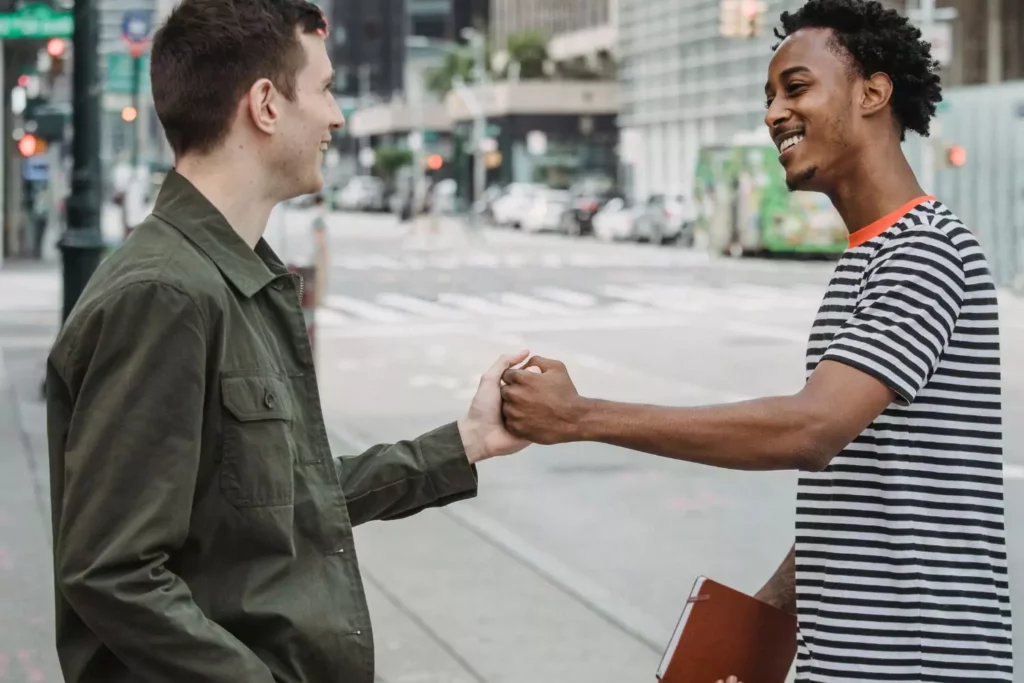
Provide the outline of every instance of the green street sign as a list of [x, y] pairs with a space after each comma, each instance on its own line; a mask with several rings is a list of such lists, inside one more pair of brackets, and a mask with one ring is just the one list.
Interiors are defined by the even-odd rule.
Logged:
[[74, 24], [72, 13], [55, 11], [48, 6], [40, 4], [29, 4], [14, 12], [0, 13], [0, 39], [41, 39], [57, 37], [62, 38], [72, 38]]
[[[119, 94], [132, 94], [134, 58], [126, 53], [111, 53], [107, 55], [106, 70], [104, 81], [104, 92]], [[139, 93], [147, 96], [151, 91], [149, 54], [141, 56], [141, 70], [139, 84]]]

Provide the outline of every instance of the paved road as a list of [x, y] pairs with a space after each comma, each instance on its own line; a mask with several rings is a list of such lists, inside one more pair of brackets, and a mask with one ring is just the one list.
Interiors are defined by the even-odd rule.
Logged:
[[[469, 237], [449, 228], [433, 241], [412, 235], [388, 218], [335, 214], [329, 220], [331, 270], [326, 305], [318, 314], [317, 349], [325, 413], [338, 453], [418, 434], [460, 415], [481, 373], [499, 353], [520, 348], [564, 360], [583, 394], [632, 401], [697, 404], [794, 391], [802, 384], [804, 339], [830, 268], [826, 263], [716, 262], [682, 250], [494, 232]], [[694, 578], [703, 573], [745, 591], [755, 591], [776, 566], [793, 538], [795, 474], [734, 474], [591, 444], [529, 449], [516, 456], [482, 464], [479, 498], [396, 522], [369, 524], [357, 530], [358, 549], [374, 620], [379, 678], [383, 683], [615, 683], [650, 680]], [[0, 272], [3, 289], [19, 295], [0, 297], [0, 541], [0, 681], [57, 681], [52, 651], [44, 413], [37, 385], [56, 320], [59, 282], [54, 272]], [[1024, 303], [1008, 298], [1003, 306], [1008, 438], [1007, 483], [1011, 570], [1018, 589], [1024, 576], [1024, 542], [1016, 541], [1024, 511], [1024, 343]], [[301, 257], [310, 215], [290, 211], [283, 237]], [[1024, 600], [1016, 590], [1017, 643], [1024, 642]]]
[[[725, 401], [794, 391], [802, 384], [804, 340], [832, 266], [826, 263], [759, 262], [717, 263], [680, 249], [621, 245], [495, 231], [478, 240], [448, 232], [430, 244], [384, 217], [331, 216], [330, 294], [318, 319], [319, 359], [330, 423], [344, 442], [363, 444], [409, 436], [457, 415], [471, 395], [479, 372], [499, 353], [520, 348], [566, 361], [581, 393], [608, 398], [681, 405]], [[776, 566], [793, 539], [795, 473], [743, 474], [678, 463], [600, 445], [536, 447], [519, 456], [483, 465], [480, 497], [438, 514], [484, 538], [592, 609], [646, 651], [606, 649], [602, 655], [611, 673], [599, 680], [642, 680], [651, 675], [693, 579], [704, 573], [746, 591], [755, 591]], [[1023, 515], [1024, 418], [1024, 319], [1019, 302], [1008, 299], [1004, 308], [1007, 378], [1009, 535], [1012, 539]], [[391, 572], [391, 563], [403, 557], [403, 568], [443, 563], [444, 547], [409, 543], [422, 522], [412, 520], [364, 529], [362, 540], [370, 574]], [[487, 660], [469, 635], [442, 616], [446, 602], [461, 604], [456, 585], [449, 594], [420, 595], [412, 588], [395, 600], [427, 621], [455, 651]], [[553, 680], [551, 672], [580, 658], [577, 651], [522, 652], [534, 666], [534, 679], [496, 672], [482, 680]], [[499, 584], [479, 590], [474, 608], [485, 613], [507, 601]], [[1013, 542], [1010, 553], [1014, 578], [1024, 578], [1024, 542]], [[1024, 624], [1024, 592], [1017, 590], [1014, 606]], [[304, 231], [305, 215], [291, 214], [292, 230]], [[543, 621], [557, 616], [533, 605]]]

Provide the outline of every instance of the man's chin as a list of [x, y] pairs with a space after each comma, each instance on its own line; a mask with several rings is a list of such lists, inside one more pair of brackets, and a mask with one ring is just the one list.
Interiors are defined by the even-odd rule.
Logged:
[[817, 174], [817, 167], [812, 167], [799, 172], [787, 173], [786, 178], [786, 183], [787, 187], [790, 192], [803, 191], [814, 191], [813, 182]]

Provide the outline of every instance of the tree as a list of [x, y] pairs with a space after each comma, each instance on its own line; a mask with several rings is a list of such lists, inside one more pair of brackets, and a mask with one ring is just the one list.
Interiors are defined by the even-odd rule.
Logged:
[[543, 33], [536, 31], [525, 31], [509, 36], [507, 46], [510, 64], [514, 62], [519, 64], [519, 77], [524, 80], [529, 79], [537, 79], [545, 77], [545, 66], [548, 60], [548, 39]]
[[383, 147], [375, 150], [374, 170], [385, 183], [389, 189], [393, 188], [395, 177], [399, 169], [412, 164], [414, 159], [411, 151], [405, 148], [391, 147]]
[[446, 54], [443, 63], [438, 67], [427, 71], [426, 88], [431, 92], [443, 98], [453, 87], [454, 82], [458, 77], [467, 82], [471, 79], [475, 62], [471, 53], [466, 48], [460, 48], [459, 50]]

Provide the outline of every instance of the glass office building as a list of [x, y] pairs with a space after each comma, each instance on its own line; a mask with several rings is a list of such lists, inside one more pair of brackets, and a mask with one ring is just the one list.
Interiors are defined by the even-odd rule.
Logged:
[[[773, 32], [782, 11], [799, 9], [806, 0], [768, 0], [764, 30], [760, 38], [727, 38], [720, 35], [720, 0], [620, 0], [618, 33], [622, 88], [619, 124], [622, 131], [621, 152], [628, 188], [640, 199], [656, 192], [691, 193], [698, 152], [702, 145], [727, 144], [742, 135], [764, 135], [764, 82], [775, 39]], [[948, 88], [1024, 78], [1024, 3], [1019, 0], [938, 0], [938, 8], [955, 8], [960, 15], [951, 25], [951, 61], [943, 68], [943, 82]], [[883, 0], [886, 5], [901, 12], [918, 8], [920, 0]]]

